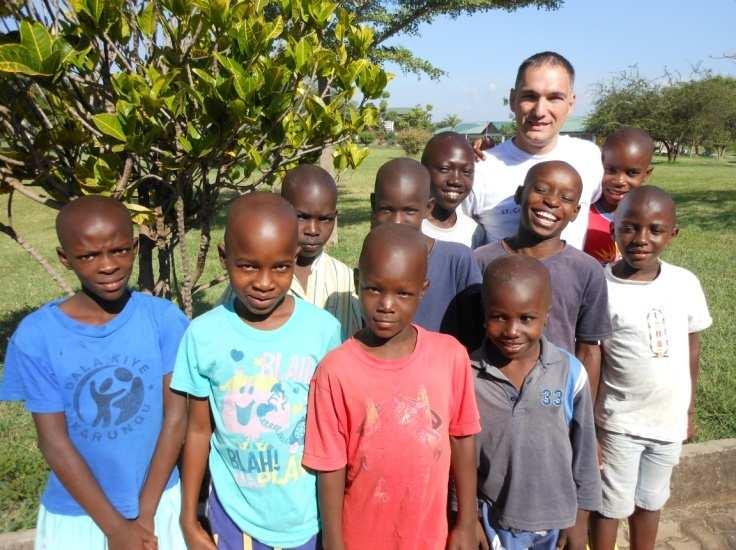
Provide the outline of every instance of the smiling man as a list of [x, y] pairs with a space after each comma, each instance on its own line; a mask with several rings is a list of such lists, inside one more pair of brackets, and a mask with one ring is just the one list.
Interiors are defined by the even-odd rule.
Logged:
[[[600, 149], [592, 142], [558, 134], [572, 111], [575, 103], [573, 88], [575, 74], [571, 63], [558, 53], [548, 51], [535, 54], [524, 61], [519, 67], [514, 88], [510, 92], [509, 101], [517, 126], [515, 137], [486, 152], [485, 158], [476, 163], [474, 188], [463, 207], [484, 226], [489, 243], [513, 235], [518, 227], [520, 208], [514, 201], [514, 192], [524, 181], [527, 171], [533, 166], [543, 161], [560, 160], [571, 164], [581, 176], [584, 185], [579, 205], [585, 213], [600, 194], [600, 184], [603, 174]], [[580, 216], [565, 229], [561, 237], [576, 248], [582, 249], [587, 222], [586, 216]]]

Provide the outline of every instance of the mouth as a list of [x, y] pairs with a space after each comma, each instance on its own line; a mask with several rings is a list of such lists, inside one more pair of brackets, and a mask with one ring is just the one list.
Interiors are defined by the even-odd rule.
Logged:
[[386, 330], [392, 329], [397, 325], [397, 321], [389, 319], [378, 319], [374, 318], [373, 321], [374, 324], [377, 329]]
[[300, 245], [302, 249], [311, 250], [315, 250], [321, 247], [322, 245], [321, 243], [317, 242], [301, 242]]
[[462, 192], [458, 191], [450, 190], [443, 190], [442, 195], [446, 202], [455, 203], [462, 201], [464, 197]]
[[127, 280], [126, 276], [117, 280], [108, 282], [99, 282], [98, 285], [108, 292], [115, 292], [119, 290], [125, 286]]
[[512, 355], [517, 353], [522, 350], [524, 346], [523, 342], [517, 340], [511, 341], [502, 341], [504, 340], [498, 342], [498, 346], [508, 355]]
[[647, 259], [652, 255], [651, 251], [640, 249], [626, 249], [626, 255], [630, 260], [635, 261], [643, 261]]
[[543, 226], [541, 227], [549, 228], [553, 227], [559, 220], [559, 218], [550, 212], [544, 210], [538, 209], [532, 209], [532, 214], [534, 219], [537, 224]]
[[277, 299], [276, 297], [263, 298], [251, 295], [246, 296], [249, 303], [253, 309], [260, 310], [266, 310], [270, 308], [274, 304]]

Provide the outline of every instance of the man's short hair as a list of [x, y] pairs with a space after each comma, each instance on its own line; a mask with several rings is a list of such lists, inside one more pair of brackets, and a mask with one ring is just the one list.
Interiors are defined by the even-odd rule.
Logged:
[[570, 61], [560, 54], [552, 51], [545, 51], [534, 54], [523, 61], [519, 67], [517, 73], [514, 87], [518, 88], [522, 80], [527, 69], [531, 67], [537, 67], [545, 65], [561, 66], [569, 75], [571, 87], [574, 83], [575, 75], [575, 71]]

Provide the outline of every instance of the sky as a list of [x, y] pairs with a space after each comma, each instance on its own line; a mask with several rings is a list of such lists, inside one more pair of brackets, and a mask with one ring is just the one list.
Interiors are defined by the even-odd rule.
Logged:
[[433, 119], [437, 121], [448, 114], [456, 114], [465, 122], [509, 119], [509, 109], [502, 103], [513, 83], [517, 67], [528, 55], [545, 50], [555, 50], [567, 57], [576, 69], [575, 91], [577, 96], [575, 115], [586, 115], [596, 97], [594, 86], [633, 66], [646, 78], [659, 78], [668, 71], [687, 79], [695, 65], [722, 75], [736, 76], [736, 60], [717, 59], [727, 53], [736, 53], [736, 0], [607, 0], [566, 0], [558, 11], [549, 11], [530, 8], [512, 12], [496, 11], [453, 19], [442, 17], [422, 26], [418, 37], [400, 36], [390, 43], [403, 45], [448, 73], [438, 81], [401, 72], [394, 64], [386, 68], [396, 76], [388, 86], [390, 107], [409, 107], [419, 104], [433, 104]]

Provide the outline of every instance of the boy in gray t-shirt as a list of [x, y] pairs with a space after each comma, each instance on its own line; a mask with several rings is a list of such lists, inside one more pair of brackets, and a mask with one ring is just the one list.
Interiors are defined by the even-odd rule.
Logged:
[[583, 364], [587, 372], [594, 401], [597, 393], [601, 359], [600, 342], [611, 335], [611, 325], [608, 310], [607, 288], [603, 269], [593, 258], [563, 241], [560, 236], [565, 227], [578, 216], [580, 195], [582, 188], [580, 177], [573, 167], [562, 161], [548, 161], [536, 165], [529, 170], [523, 186], [517, 189], [515, 200], [520, 206], [520, 224], [514, 236], [480, 247], [472, 253], [482, 271], [495, 258], [516, 254], [531, 256], [541, 261], [550, 272], [553, 300], [545, 331], [545, 335], [551, 342], [576, 356]]
[[591, 398], [586, 371], [574, 356], [551, 343], [542, 334], [551, 303], [550, 274], [539, 261], [524, 255], [510, 255], [493, 260], [484, 274], [483, 293], [485, 341], [471, 356], [476, 397], [481, 418], [481, 433], [477, 436], [479, 518], [490, 548], [552, 550], [559, 546], [574, 550], [584, 550], [587, 538], [587, 520], [590, 511], [600, 509], [601, 485], [596, 456], [596, 440]]

